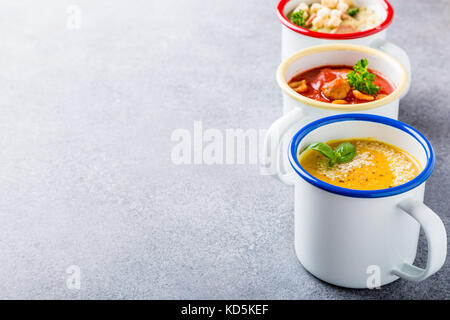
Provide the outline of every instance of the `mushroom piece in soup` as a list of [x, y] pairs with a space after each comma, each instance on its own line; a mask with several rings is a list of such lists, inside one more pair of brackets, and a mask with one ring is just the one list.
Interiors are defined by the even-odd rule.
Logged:
[[[421, 169], [418, 163], [411, 155], [399, 148], [384, 142], [368, 138], [355, 138], [344, 140], [333, 140], [326, 143], [318, 143], [322, 146], [312, 148], [308, 148], [298, 155], [299, 162], [302, 168], [316, 178], [333, 185], [345, 188], [360, 190], [374, 190], [390, 188], [403, 184], [413, 179], [420, 173]], [[339, 161], [339, 156], [348, 157], [343, 161]], [[345, 149], [338, 147], [343, 145], [348, 145]], [[348, 153], [343, 155], [341, 149]], [[329, 152], [333, 152], [337, 158], [331, 159], [335, 156]], [[353, 151], [349, 146], [353, 146]]]
[[306, 28], [314, 31], [328, 33], [350, 33], [367, 30], [375, 27], [381, 24], [382, 20], [374, 11], [369, 8], [362, 6], [358, 7], [354, 5], [352, 0], [322, 0], [307, 5], [305, 2], [301, 2], [293, 11], [288, 14], [288, 19], [298, 26]]

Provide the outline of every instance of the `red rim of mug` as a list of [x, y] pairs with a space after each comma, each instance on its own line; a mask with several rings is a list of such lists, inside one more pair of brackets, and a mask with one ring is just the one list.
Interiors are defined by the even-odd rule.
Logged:
[[287, 18], [283, 13], [285, 5], [292, 0], [281, 0], [277, 7], [277, 15], [282, 24], [293, 31], [303, 35], [317, 38], [326, 39], [340, 40], [349, 39], [354, 39], [363, 37], [371, 35], [379, 32], [383, 30], [388, 27], [391, 23], [394, 15], [393, 9], [389, 2], [385, 0], [379, 0], [379, 1], [387, 13], [386, 19], [378, 26], [364, 31], [355, 32], [351, 33], [339, 34], [333, 34], [313, 31], [296, 25], [291, 22]]

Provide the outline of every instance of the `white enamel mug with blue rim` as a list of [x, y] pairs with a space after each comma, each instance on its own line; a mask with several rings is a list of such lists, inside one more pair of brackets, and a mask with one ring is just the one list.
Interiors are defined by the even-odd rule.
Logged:
[[[443, 222], [434, 212], [423, 203], [425, 183], [433, 171], [435, 158], [431, 144], [422, 134], [415, 129], [399, 121], [380, 116], [363, 114], [347, 114], [322, 118], [307, 125], [297, 132], [291, 141], [289, 149], [289, 160], [294, 172], [281, 178], [286, 183], [295, 186], [295, 250], [299, 260], [308, 271], [320, 279], [335, 285], [352, 288], [367, 288], [370, 274], [375, 269], [378, 273], [380, 286], [387, 284], [399, 278], [415, 281], [424, 280], [439, 270], [445, 262], [447, 250], [447, 237]], [[389, 189], [373, 190], [356, 190], [337, 187], [319, 180], [305, 171], [298, 162], [298, 152], [311, 143], [358, 137], [370, 137], [397, 146], [413, 156], [423, 169], [419, 175], [407, 183]], [[425, 269], [419, 268], [413, 265], [417, 249], [420, 227], [423, 228], [428, 244], [428, 259]]]

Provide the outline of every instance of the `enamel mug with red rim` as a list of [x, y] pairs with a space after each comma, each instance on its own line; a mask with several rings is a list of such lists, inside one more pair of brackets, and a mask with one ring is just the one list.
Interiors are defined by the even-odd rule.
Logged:
[[368, 46], [376, 40], [385, 40], [387, 27], [391, 24], [394, 16], [394, 12], [392, 7], [387, 0], [353, 0], [354, 5], [359, 7], [362, 6], [370, 8], [377, 15], [383, 19], [380, 25], [370, 29], [351, 33], [337, 34], [326, 33], [314, 31], [296, 25], [287, 18], [288, 14], [298, 6], [302, 2], [307, 4], [316, 3], [320, 3], [320, 1], [314, 0], [281, 0], [277, 7], [277, 15], [282, 25], [282, 59], [286, 58], [297, 51], [306, 48], [317, 45], [329, 43], [338, 43], [343, 44], [347, 43], [358, 44]]

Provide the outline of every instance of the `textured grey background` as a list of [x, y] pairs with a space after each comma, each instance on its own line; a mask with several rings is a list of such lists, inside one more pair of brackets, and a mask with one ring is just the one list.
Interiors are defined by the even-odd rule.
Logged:
[[[0, 298], [139, 298], [362, 299], [419, 299], [450, 298], [449, 262], [433, 277], [421, 283], [399, 281], [375, 291], [342, 289], [319, 281], [306, 272], [296, 259], [293, 248], [293, 195], [291, 190], [273, 179], [259, 175], [256, 165], [173, 165], [170, 159], [172, 131], [177, 128], [192, 129], [194, 120], [202, 120], [205, 128], [265, 128], [281, 114], [281, 95], [274, 78], [280, 55], [280, 25], [275, 15], [275, 1], [205, 1], [201, 0], [179, 1], [30, 1], [1, 1], [0, 39]], [[426, 203], [440, 214], [449, 231], [450, 167], [449, 141], [450, 99], [448, 84], [450, 5], [447, 1], [392, 1], [397, 13], [389, 31], [389, 39], [407, 50], [411, 58], [414, 75], [411, 91], [401, 102], [400, 119], [418, 128], [433, 142], [437, 155], [437, 167], [427, 186]], [[66, 8], [74, 2], [82, 9], [82, 29], [73, 31], [66, 28]], [[81, 267], [81, 291], [66, 289], [66, 268], [73, 263]], [[426, 253], [426, 243], [421, 239], [418, 263], [423, 264]]]

